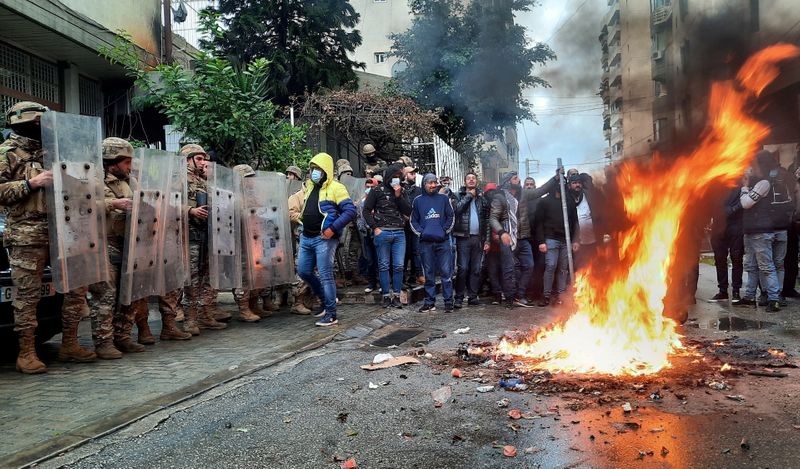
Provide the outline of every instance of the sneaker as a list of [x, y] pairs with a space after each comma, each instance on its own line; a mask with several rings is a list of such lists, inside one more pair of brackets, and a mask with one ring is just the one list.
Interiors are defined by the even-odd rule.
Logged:
[[780, 297], [778, 302], [781, 307], [785, 307], [788, 306], [788, 302], [786, 298], [782, 296]]
[[329, 326], [333, 326], [338, 324], [338, 321], [336, 316], [332, 314], [326, 314], [323, 318], [315, 323], [316, 326], [323, 326], [321, 327]]
[[737, 306], [753, 306], [757, 305], [755, 300], [751, 298], [744, 297], [739, 299], [732, 302], [732, 305]]
[[392, 300], [388, 295], [384, 295], [382, 301], [382, 307], [384, 308], [388, 308], [392, 306]]
[[463, 301], [457, 301], [453, 304], [453, 308], [458, 309], [462, 309], [463, 307]]
[[453, 313], [454, 307], [454, 305], [450, 304], [445, 304], [445, 313]]
[[394, 296], [391, 301], [391, 306], [398, 309], [402, 309], [403, 307], [399, 297], [398, 296]]
[[315, 312], [313, 316], [319, 318], [326, 316], [326, 311], [323, 306], [323, 308], [319, 308], [321, 309], [316, 313]]
[[419, 312], [432, 312], [436, 310], [435, 305], [431, 304], [423, 304], [423, 305], [420, 309], [419, 307]]
[[733, 301], [738, 301], [742, 298], [740, 298], [740, 294], [738, 291], [734, 291], [731, 297]]
[[546, 296], [543, 296], [539, 301], [537, 304], [540, 307], [546, 307], [550, 305], [550, 298]]
[[778, 301], [769, 301], [766, 310], [768, 312], [775, 312], [780, 311], [780, 302]]
[[366, 287], [364, 290], [365, 293], [372, 293], [374, 289], [373, 287]]
[[711, 301], [715, 301], [728, 300], [729, 298], [728, 293], [723, 291], [720, 291], [711, 298]]
[[473, 298], [468, 300], [468, 305], [471, 306], [478, 306], [481, 304], [479, 300], [477, 298]]
[[514, 306], [525, 308], [529, 308], [534, 307], [525, 299], [515, 299], [513, 303]]
[[491, 304], [494, 305], [498, 305], [501, 303], [502, 299], [501, 295], [495, 295], [492, 300]]

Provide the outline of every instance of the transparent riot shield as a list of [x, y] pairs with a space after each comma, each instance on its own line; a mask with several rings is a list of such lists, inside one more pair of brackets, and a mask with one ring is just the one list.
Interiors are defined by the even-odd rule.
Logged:
[[303, 185], [304, 181], [294, 180], [290, 180], [286, 179], [286, 186], [287, 190], [286, 192], [287, 198], [293, 195], [301, 189]]
[[361, 199], [365, 193], [365, 188], [366, 178], [356, 178], [349, 175], [345, 175], [339, 180], [346, 188], [351, 199], [354, 203]]
[[130, 179], [130, 183], [133, 194], [133, 204], [126, 221], [126, 233], [122, 267], [120, 277], [119, 302], [124, 305], [128, 305], [133, 301], [150, 296], [163, 294], [164, 265], [162, 261], [164, 231], [168, 223], [165, 216], [173, 159], [166, 151], [144, 148], [135, 149]]
[[165, 293], [176, 290], [190, 283], [188, 244], [188, 213], [186, 209], [188, 204], [187, 189], [187, 169], [184, 157], [170, 155], [171, 163], [170, 180], [167, 195], [166, 205], [164, 237], [162, 255], [162, 263], [164, 267], [163, 288]]
[[291, 228], [288, 210], [288, 199], [283, 196], [288, 181], [279, 173], [259, 172], [257, 176], [242, 178], [242, 223], [244, 235], [246, 259], [244, 263], [246, 267], [246, 277], [248, 288], [257, 289], [286, 284], [294, 282], [294, 267]]
[[241, 177], [230, 169], [216, 164], [209, 164], [208, 168], [209, 198], [210, 211], [209, 216], [209, 275], [212, 288], [219, 290], [225, 290], [242, 287], [241, 238], [241, 228], [239, 216], [240, 183]]
[[108, 258], [105, 230], [104, 173], [102, 164], [101, 123], [99, 118], [50, 111], [43, 114], [41, 125], [45, 168], [53, 171], [53, 185], [46, 189], [52, 274], [56, 291], [63, 293], [109, 279]]

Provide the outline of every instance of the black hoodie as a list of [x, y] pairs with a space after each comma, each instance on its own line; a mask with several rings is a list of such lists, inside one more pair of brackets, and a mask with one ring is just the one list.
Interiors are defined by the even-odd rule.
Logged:
[[411, 205], [401, 191], [400, 196], [396, 197], [394, 190], [391, 186], [391, 182], [392, 176], [399, 173], [402, 174], [403, 166], [398, 164], [388, 166], [384, 173], [384, 180], [382, 184], [372, 189], [367, 196], [363, 208], [363, 217], [367, 225], [373, 230], [377, 228], [386, 229], [403, 229], [405, 226], [405, 220], [402, 215], [409, 216], [411, 212]]

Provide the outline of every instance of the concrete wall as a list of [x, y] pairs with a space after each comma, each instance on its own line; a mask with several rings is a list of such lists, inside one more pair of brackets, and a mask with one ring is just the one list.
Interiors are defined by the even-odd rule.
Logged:
[[[411, 16], [408, 5], [407, 0], [387, 0], [383, 1], [367, 0], [349, 0], [361, 17], [356, 29], [360, 30], [362, 37], [362, 45], [351, 55], [352, 59], [366, 64], [365, 72], [390, 78], [393, 65], [399, 60], [395, 57], [388, 57], [392, 43], [388, 36], [393, 33], [400, 33], [406, 31], [411, 25]], [[375, 52], [384, 52], [388, 55], [384, 63], [375, 63]]]
[[144, 50], [160, 58], [161, 40], [161, 0], [59, 0], [67, 7], [90, 18], [113, 32], [124, 30], [131, 34], [134, 42]]

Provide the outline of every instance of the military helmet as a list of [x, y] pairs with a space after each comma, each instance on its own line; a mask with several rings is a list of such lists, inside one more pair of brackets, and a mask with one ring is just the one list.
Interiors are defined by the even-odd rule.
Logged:
[[8, 126], [12, 126], [29, 122], [34, 122], [40, 120], [43, 113], [49, 111], [49, 108], [38, 103], [29, 101], [20, 101], [10, 107], [6, 113], [6, 123]]
[[341, 175], [345, 172], [348, 172], [353, 173], [353, 170], [351, 166], [349, 161], [346, 159], [339, 159], [336, 163], [337, 174]]
[[116, 161], [125, 158], [133, 158], [133, 148], [131, 144], [124, 139], [116, 137], [110, 137], [103, 140], [102, 145], [102, 155], [103, 161]]
[[291, 165], [287, 167], [286, 172], [287, 174], [290, 173], [294, 174], [297, 178], [298, 180], [302, 180], [303, 178], [303, 174], [302, 170], [298, 167], [293, 165]]
[[364, 156], [368, 156], [374, 154], [376, 151], [375, 147], [371, 144], [365, 144], [362, 149], [362, 153]]
[[232, 170], [237, 173], [238, 173], [240, 177], [246, 177], [255, 176], [256, 174], [252, 167], [246, 164], [241, 164], [233, 167]]
[[198, 154], [202, 154], [208, 157], [207, 152], [203, 148], [203, 147], [197, 144], [186, 144], [180, 149], [179, 154], [187, 158], [193, 157]]

